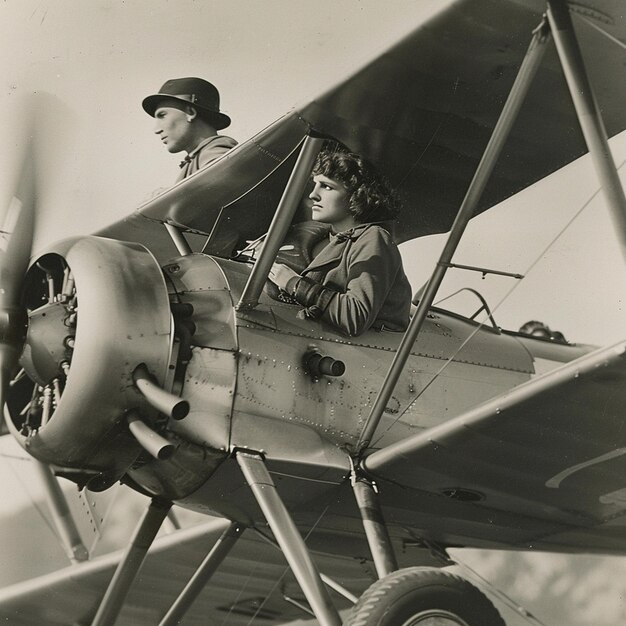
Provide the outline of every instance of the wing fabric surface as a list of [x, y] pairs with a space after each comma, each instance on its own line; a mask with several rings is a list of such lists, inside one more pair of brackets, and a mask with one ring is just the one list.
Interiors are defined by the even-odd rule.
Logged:
[[[445, 544], [541, 549], [573, 552], [626, 553], [626, 394], [625, 343], [593, 352], [516, 388], [448, 422], [371, 454], [364, 462], [365, 469], [381, 483], [383, 501], [394, 509], [394, 519], [402, 524], [401, 501], [409, 501], [418, 514], [411, 519], [414, 527], [436, 528], [434, 538]], [[441, 515], [439, 524], [420, 515], [425, 506]]]
[[[527, 0], [512, 1], [483, 0], [456, 3], [447, 11], [428, 22], [348, 80], [304, 108], [300, 112], [315, 128], [338, 138], [376, 163], [404, 199], [404, 204], [398, 241], [449, 230], [504, 104], [530, 42], [532, 31], [539, 25], [546, 2]], [[551, 42], [476, 212], [482, 212], [541, 179], [587, 152], [554, 46]], [[626, 118], [623, 113], [626, 85], [623, 76], [625, 50], [576, 17], [577, 35], [610, 137], [624, 129]], [[623, 39], [623, 4], [610, 0], [594, 3], [603, 10], [601, 27]]]
[[[224, 624], [230, 626], [244, 626], [248, 624], [275, 624], [310, 616], [283, 598], [288, 597], [308, 606], [295, 580], [286, 570], [287, 564], [280, 552], [249, 531], [244, 534], [185, 616], [184, 625]], [[117, 552], [0, 590], [0, 621], [16, 625], [30, 626], [34, 624], [59, 625], [91, 623], [121, 554]], [[156, 540], [127, 598], [117, 624], [157, 624], [160, 620], [228, 524], [224, 519], [213, 520]], [[357, 593], [372, 582], [358, 560], [318, 555], [316, 559], [321, 570], [329, 573], [332, 578]], [[349, 602], [334, 592], [332, 597], [340, 608], [349, 606]]]
[[[168, 222], [200, 234], [211, 235], [211, 244], [206, 252], [228, 257], [234, 245], [256, 238], [267, 230], [295, 162], [297, 149], [310, 128], [293, 112], [282, 118], [250, 140], [238, 146], [198, 173], [185, 179], [143, 206], [126, 218], [96, 233], [109, 238], [138, 242], [148, 247], [159, 260], [166, 260], [176, 254], [176, 250], [162, 223]], [[200, 250], [207, 240], [204, 236], [199, 242], [190, 241], [193, 249]]]
[[[134, 215], [100, 232], [104, 236], [145, 242], [156, 254], [168, 237], [155, 227], [166, 219], [194, 231], [212, 235], [215, 254], [229, 237], [254, 238], [266, 231], [291, 169], [293, 155], [301, 140], [310, 130], [335, 137], [373, 161], [399, 192], [404, 205], [396, 240], [403, 241], [427, 234], [449, 230], [503, 106], [529, 44], [532, 32], [539, 24], [546, 4], [538, 0], [462, 0], [446, 8], [348, 79], [294, 111], [209, 166], [139, 209]], [[587, 152], [554, 46], [550, 44], [478, 208], [478, 214], [541, 179]], [[625, 128], [626, 85], [623, 76], [625, 50], [609, 37], [624, 38], [623, 4], [617, 0], [603, 0], [596, 11], [586, 13], [593, 26], [575, 15], [576, 32], [609, 137]]]

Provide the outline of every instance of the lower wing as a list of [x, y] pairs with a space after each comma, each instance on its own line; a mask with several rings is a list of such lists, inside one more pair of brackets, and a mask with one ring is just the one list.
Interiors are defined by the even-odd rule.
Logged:
[[423, 529], [425, 537], [450, 545], [626, 554], [626, 370], [624, 366], [626, 343], [593, 352], [524, 384], [452, 420], [371, 454], [362, 465], [380, 484], [384, 506], [393, 509], [395, 521]]

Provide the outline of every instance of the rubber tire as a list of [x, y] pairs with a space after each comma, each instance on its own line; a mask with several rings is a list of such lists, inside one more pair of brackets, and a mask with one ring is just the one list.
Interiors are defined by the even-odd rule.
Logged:
[[344, 626], [400, 626], [412, 617], [422, 611], [440, 609], [460, 618], [469, 626], [507, 626], [495, 607], [487, 597], [473, 585], [466, 580], [449, 572], [429, 567], [414, 567], [399, 570], [373, 583], [362, 595], [344, 622]]

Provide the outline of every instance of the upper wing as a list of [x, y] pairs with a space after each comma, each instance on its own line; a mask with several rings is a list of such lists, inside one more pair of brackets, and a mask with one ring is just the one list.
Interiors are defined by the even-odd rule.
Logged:
[[[303, 117], [319, 130], [336, 137], [375, 162], [405, 200], [398, 241], [450, 229], [526, 53], [534, 29], [539, 25], [547, 4], [539, 0], [484, 0], [459, 2], [429, 21], [353, 76], [301, 110]], [[550, 43], [509, 137], [475, 213], [484, 211], [551, 173], [587, 152], [554, 45]], [[598, 26], [610, 35], [624, 39], [623, 4], [618, 0], [603, 0], [593, 4], [601, 10], [585, 11], [592, 26], [576, 15], [576, 3], [569, 3], [574, 15], [576, 33], [609, 136], [624, 130], [626, 119], [623, 112], [626, 90], [623, 72], [625, 48], [592, 27]]]
[[[266, 231], [295, 160], [295, 152], [303, 137], [312, 130], [335, 137], [373, 161], [398, 190], [404, 204], [397, 241], [449, 230], [509, 92], [546, 4], [538, 0], [462, 0], [443, 10], [371, 63], [315, 100], [308, 102], [204, 169], [141, 208], [138, 213], [100, 232], [105, 236], [140, 241], [160, 255], [162, 246], [172, 246], [159, 222], [168, 220], [199, 232], [212, 235], [212, 251], [218, 252], [235, 239], [254, 238]], [[480, 203], [478, 213], [507, 198], [587, 152], [553, 44], [548, 49]], [[622, 104], [626, 99], [626, 85], [622, 75], [626, 53], [617, 38], [623, 37], [624, 19], [621, 0], [597, 0], [595, 9], [575, 18], [577, 34], [609, 136], [616, 134], [626, 127]]]
[[587, 552], [626, 553], [625, 531], [626, 527], [626, 381], [625, 358], [626, 344], [622, 343], [581, 357], [543, 376], [534, 379], [448, 422], [371, 454], [364, 462], [365, 469], [386, 485], [381, 491], [384, 504], [394, 509], [394, 521], [430, 529], [426, 535], [447, 545], [459, 545], [542, 549]]

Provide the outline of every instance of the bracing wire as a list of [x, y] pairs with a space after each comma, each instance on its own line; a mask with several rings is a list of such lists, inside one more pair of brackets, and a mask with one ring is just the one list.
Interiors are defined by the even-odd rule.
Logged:
[[259, 563], [256, 563], [250, 570], [239, 591], [235, 599], [231, 604], [227, 613], [222, 622], [222, 626], [227, 626], [230, 617], [233, 609], [236, 606], [259, 566]]
[[[425, 392], [454, 360], [460, 352], [482, 328], [488, 320], [484, 319], [474, 329], [432, 377], [417, 394], [415, 398], [406, 406], [378, 437], [372, 444], [373, 447], [377, 445], [385, 434], [401, 419], [406, 412]], [[603, 187], [599, 187], [593, 193], [584, 203], [581, 207], [566, 223], [530, 264], [524, 274], [527, 277], [554, 244], [598, 195], [601, 191]], [[519, 286], [523, 280], [518, 280], [497, 303], [491, 312], [494, 314]], [[626, 161], [622, 161], [616, 170], [618, 170], [622, 168]]]
[[428, 140], [424, 148], [415, 161], [411, 165], [398, 183], [399, 186], [406, 180], [415, 168], [422, 160], [424, 156], [440, 133], [440, 132], [450, 118], [453, 103], [456, 98], [459, 83], [458, 76], [453, 85], [451, 97], [447, 112], [445, 113], [445, 117], [441, 120]]
[[[247, 625], [247, 626], [251, 626], [258, 614], [263, 608], [271, 596], [278, 587], [290, 569], [290, 567], [286, 567], [268, 592], [264, 599], [257, 608]], [[327, 512], [330, 505], [327, 505], [320, 514], [317, 519], [304, 538], [305, 543], [317, 527]]]
[[624, 50], [626, 50], [626, 43], [615, 37], [603, 29], [587, 17], [583, 16], [579, 16], [581, 20], [585, 22], [603, 35], [610, 41], [618, 46]]
[[[37, 502], [35, 498], [20, 474], [17, 472], [12, 463], [8, 463], [17, 480], [22, 487], [25, 493], [27, 493], [34, 507], [54, 537], [58, 544], [62, 546], [61, 540], [55, 527], [50, 523], [43, 510]], [[2, 455], [6, 458], [17, 458], [25, 462], [31, 462], [30, 458], [26, 459], [21, 457], [17, 457], [6, 455]], [[7, 415], [8, 409], [6, 403], [3, 408], [6, 417], [10, 420], [10, 416]]]
[[461, 561], [455, 556], [453, 560], [460, 567], [469, 573], [469, 578], [473, 577], [486, 587], [506, 605], [514, 611], [526, 621], [535, 626], [546, 626], [546, 624], [539, 619], [527, 609], [521, 606], [506, 593], [493, 584], [475, 570], [465, 563]]

